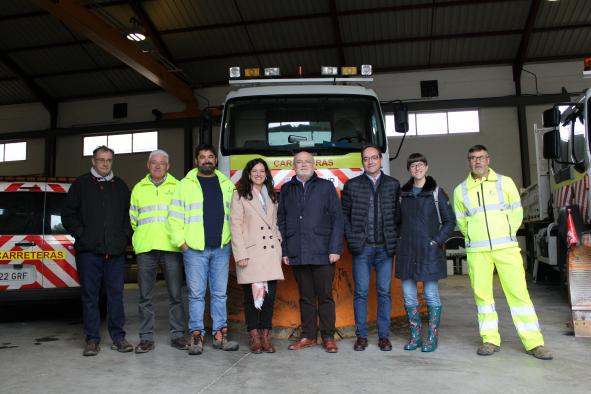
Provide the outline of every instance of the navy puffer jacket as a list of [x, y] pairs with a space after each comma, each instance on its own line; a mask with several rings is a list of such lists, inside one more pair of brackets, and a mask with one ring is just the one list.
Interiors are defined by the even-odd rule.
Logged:
[[412, 192], [413, 180], [409, 180], [401, 189], [401, 203], [400, 236], [396, 258], [395, 271], [396, 277], [402, 280], [411, 279], [418, 281], [433, 281], [447, 277], [446, 260], [444, 246], [455, 226], [455, 217], [447, 195], [443, 189], [438, 188], [438, 203], [442, 223], [440, 225], [435, 205], [434, 192], [437, 186], [435, 180], [428, 176], [421, 192], [417, 196]]

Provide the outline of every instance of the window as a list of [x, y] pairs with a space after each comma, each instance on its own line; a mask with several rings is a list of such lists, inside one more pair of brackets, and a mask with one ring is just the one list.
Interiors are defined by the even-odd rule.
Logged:
[[144, 132], [106, 135], [96, 136], [91, 136], [83, 137], [83, 156], [92, 156], [93, 150], [102, 145], [105, 145], [114, 150], [116, 154], [123, 154], [143, 152], [149, 152], [158, 149], [158, 131], [153, 131], [149, 132]]
[[[479, 132], [479, 114], [478, 110], [460, 110], [462, 111], [426, 112], [409, 112], [409, 127], [408, 136], [422, 136], [470, 133], [475, 133]], [[402, 134], [395, 132], [394, 114], [385, 114], [387, 136], [392, 137], [402, 137]]]
[[44, 192], [6, 192], [0, 193], [0, 229], [2, 235], [35, 234], [42, 234], [43, 212], [43, 202]]
[[27, 142], [20, 142], [16, 143], [10, 143], [0, 144], [0, 162], [19, 161], [26, 160], [27, 146]]

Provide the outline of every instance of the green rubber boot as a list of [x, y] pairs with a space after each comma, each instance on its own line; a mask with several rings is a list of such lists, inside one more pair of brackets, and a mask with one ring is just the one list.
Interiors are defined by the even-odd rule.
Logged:
[[410, 332], [410, 339], [408, 343], [404, 346], [404, 350], [414, 350], [422, 346], [421, 331], [421, 319], [418, 305], [409, 307], [405, 307], [407, 314], [409, 322]]
[[440, 323], [442, 308], [442, 306], [438, 306], [434, 307], [428, 306], [429, 322], [429, 329], [428, 336], [423, 345], [421, 351], [424, 352], [432, 352], [436, 350], [438, 345], [438, 331]]

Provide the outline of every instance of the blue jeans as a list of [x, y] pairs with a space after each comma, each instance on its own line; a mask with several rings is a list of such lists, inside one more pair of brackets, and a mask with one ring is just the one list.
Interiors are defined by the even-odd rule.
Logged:
[[124, 255], [105, 257], [103, 254], [86, 253], [77, 253], [76, 258], [77, 271], [80, 281], [84, 331], [87, 340], [95, 340], [100, 342], [100, 319], [99, 302], [101, 287], [104, 283], [107, 299], [108, 331], [113, 342], [117, 342], [124, 338], [126, 333], [123, 328], [125, 321], [123, 299], [124, 277]]
[[[441, 304], [438, 287], [438, 281], [424, 281], [423, 283], [424, 297], [427, 305], [432, 307], [441, 306]], [[419, 302], [417, 296], [417, 290], [416, 281], [413, 279], [402, 280], [402, 286], [404, 298], [404, 302], [405, 306], [409, 307], [414, 306], [418, 306]]]
[[384, 246], [375, 247], [365, 245], [360, 255], [353, 255], [353, 275], [355, 283], [354, 300], [354, 311], [357, 336], [367, 337], [367, 298], [370, 282], [371, 268], [374, 267], [376, 274], [376, 288], [378, 300], [377, 313], [377, 328], [379, 337], [389, 337], [390, 331], [391, 295], [392, 271], [392, 256], [389, 256]]
[[201, 331], [202, 335], [205, 333], [204, 324], [205, 296], [208, 282], [210, 287], [210, 311], [213, 324], [212, 328], [214, 333], [227, 326], [227, 312], [226, 308], [227, 296], [227, 289], [229, 270], [230, 244], [220, 248], [206, 248], [202, 251], [190, 249], [184, 251], [183, 255], [188, 293], [189, 318], [188, 327], [190, 332]]

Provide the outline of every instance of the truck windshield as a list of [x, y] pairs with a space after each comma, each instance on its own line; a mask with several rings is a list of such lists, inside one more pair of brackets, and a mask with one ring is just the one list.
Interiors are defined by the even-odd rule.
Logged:
[[312, 150], [320, 155], [335, 154], [335, 151], [359, 151], [362, 146], [369, 143], [385, 148], [386, 139], [378, 101], [372, 96], [302, 96], [262, 96], [234, 99], [227, 102], [222, 131], [222, 151], [223, 155], [254, 153], [270, 156], [289, 155], [300, 149]]

